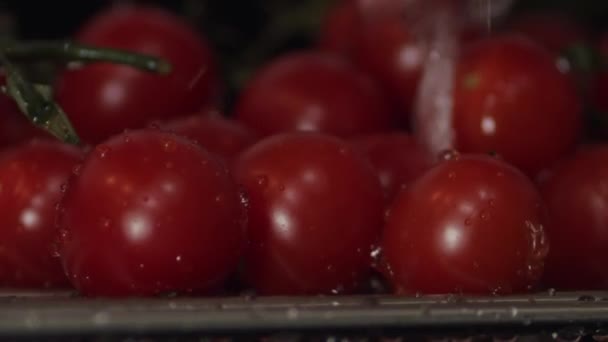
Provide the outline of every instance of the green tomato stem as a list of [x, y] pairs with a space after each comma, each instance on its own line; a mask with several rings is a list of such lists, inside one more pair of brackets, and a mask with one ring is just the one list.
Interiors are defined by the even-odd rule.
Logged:
[[25, 42], [21, 41], [3, 47], [2, 50], [6, 58], [16, 62], [31, 61], [45, 61], [50, 60], [62, 62], [82, 62], [86, 63], [99, 62], [106, 62], [126, 65], [146, 71], [162, 74], [168, 74], [171, 70], [171, 65], [166, 61], [159, 58], [137, 53], [114, 49], [95, 47], [68, 41], [33, 41]]

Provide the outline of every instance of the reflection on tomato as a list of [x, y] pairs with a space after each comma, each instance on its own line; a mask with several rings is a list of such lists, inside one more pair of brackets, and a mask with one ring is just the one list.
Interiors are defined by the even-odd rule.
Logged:
[[377, 85], [348, 62], [337, 56], [321, 52], [299, 52], [280, 57], [261, 70], [246, 87], [237, 103], [236, 118], [262, 135], [293, 131], [313, 131], [331, 134], [342, 137], [350, 137], [363, 134], [386, 131], [391, 128], [391, 114]]
[[529, 179], [514, 167], [492, 157], [484, 155], [452, 155], [452, 159], [442, 162], [421, 177], [398, 196], [391, 209], [382, 244], [387, 274], [396, 292], [402, 294], [439, 294], [452, 293], [475, 294], [506, 294], [524, 292], [535, 288], [541, 276], [548, 246], [543, 227], [546, 219], [541, 197]]
[[469, 45], [463, 52], [458, 66], [454, 94], [453, 126], [456, 134], [456, 146], [460, 151], [484, 153], [493, 151], [529, 174], [533, 174], [548, 166], [558, 158], [572, 149], [580, 136], [582, 123], [582, 104], [576, 87], [572, 80], [557, 69], [553, 55], [533, 42], [523, 37], [506, 35], [488, 39]]
[[206, 42], [178, 18], [160, 9], [137, 6], [116, 6], [98, 15], [86, 23], [75, 39], [80, 42], [105, 47], [116, 48], [165, 58], [173, 65], [170, 75], [158, 75], [115, 64], [97, 63], [66, 71], [60, 76], [56, 86], [56, 98], [69, 117], [83, 140], [89, 143], [97, 143], [127, 128], [139, 128], [145, 126], [148, 121], [189, 114], [217, 100], [218, 86], [216, 66], [210, 50]]
[[599, 145], [582, 149], [559, 163], [542, 182], [541, 191], [548, 207], [550, 223], [547, 230], [551, 243], [551, 250], [549, 254], [544, 280], [546, 286], [566, 290], [601, 290], [608, 288], [608, 275], [606, 268], [608, 257], [605, 250], [608, 243], [608, 176], [608, 145]]
[[267, 295], [341, 294], [354, 292], [364, 286], [371, 271], [371, 252], [381, 232], [384, 206], [381, 187], [373, 170], [366, 160], [347, 143], [333, 137], [311, 133], [293, 133], [266, 138], [243, 153], [237, 161], [234, 174], [248, 194], [248, 230], [250, 242], [245, 258], [244, 278], [258, 293]]
[[98, 146], [88, 155], [78, 173], [78, 177], [71, 180], [62, 203], [60, 224], [63, 230], [60, 249], [64, 267], [73, 285], [84, 295], [119, 296], [143, 296], [174, 292], [181, 293], [203, 293], [219, 288], [237, 266], [244, 243], [244, 218], [238, 189], [224, 166], [195, 143], [176, 135], [155, 130], [142, 130], [116, 136]]
[[36, 141], [5, 150], [0, 157], [0, 241], [0, 285], [5, 287], [34, 289], [69, 286], [58, 257], [55, 256], [58, 233], [55, 223], [56, 206], [60, 199], [62, 186], [66, 183], [73, 169], [81, 161], [81, 153], [78, 149], [58, 142]]

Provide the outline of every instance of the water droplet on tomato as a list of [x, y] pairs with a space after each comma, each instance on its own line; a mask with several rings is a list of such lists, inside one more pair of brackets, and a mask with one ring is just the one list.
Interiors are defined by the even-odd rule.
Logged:
[[485, 221], [489, 220], [490, 216], [489, 212], [485, 210], [482, 210], [480, 214], [480, 218]]
[[460, 153], [457, 151], [452, 149], [448, 149], [448, 150], [441, 151], [438, 156], [438, 160], [441, 161], [447, 161], [454, 160], [458, 160], [460, 156]]
[[108, 146], [101, 144], [102, 145], [98, 145], [95, 149], [96, 152], [98, 157], [101, 158], [105, 158], [107, 155], [111, 150]]
[[488, 202], [491, 207], [494, 207], [495, 205], [495, 200], [489, 200], [489, 202]]
[[131, 138], [128, 134], [124, 134], [123, 139], [124, 143], [129, 143], [131, 142]]
[[163, 142], [163, 148], [165, 152], [173, 152], [177, 149], [177, 145], [176, 141], [171, 139], [168, 139]]
[[269, 181], [268, 176], [264, 175], [261, 175], [257, 177], [257, 182], [260, 187], [267, 187]]
[[465, 219], [464, 223], [466, 226], [470, 226], [472, 223], [472, 222], [471, 218], [466, 218], [468, 219]]
[[161, 125], [159, 121], [153, 121], [148, 124], [148, 128], [155, 129], [159, 130], [161, 127]]
[[449, 172], [448, 174], [448, 178], [450, 179], [454, 179], [456, 176], [455, 172]]
[[222, 195], [218, 195], [215, 197], [215, 201], [219, 203], [220, 202], [223, 200], [223, 196]]
[[81, 172], [82, 168], [82, 164], [78, 164], [73, 167], [72, 172], [75, 176], [79, 176]]
[[60, 191], [61, 193], [65, 193], [67, 191], [67, 187], [68, 187], [67, 183], [62, 183], [60, 186]]
[[181, 262], [182, 258], [182, 257], [183, 256], [179, 255], [177, 256], [176, 257], [176, 262]]

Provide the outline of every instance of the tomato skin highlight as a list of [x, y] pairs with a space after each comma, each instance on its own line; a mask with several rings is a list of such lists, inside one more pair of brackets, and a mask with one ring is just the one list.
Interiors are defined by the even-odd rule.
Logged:
[[246, 252], [243, 279], [261, 295], [304, 295], [353, 293], [362, 288], [371, 272], [371, 253], [379, 238], [382, 227], [384, 206], [382, 192], [378, 179], [369, 163], [347, 143], [336, 138], [314, 133], [291, 133], [266, 138], [243, 153], [236, 162], [234, 174], [238, 181], [245, 189], [248, 196], [248, 231], [250, 243]]
[[236, 270], [245, 242], [244, 224], [245, 219], [238, 188], [223, 164], [196, 144], [179, 136], [154, 130], [141, 130], [115, 136], [92, 150], [85, 160], [77, 176], [71, 180], [61, 206], [60, 222], [62, 230], [60, 249], [64, 267], [73, 285], [84, 295], [120, 297], [131, 296], [149, 296], [172, 292], [203, 294], [221, 287], [225, 279]]
[[392, 206], [384, 233], [382, 247], [386, 273], [397, 294], [445, 294], [452, 293], [474, 295], [505, 294], [528, 292], [536, 288], [539, 282], [549, 245], [544, 229], [546, 222], [546, 213], [540, 195], [527, 177], [510, 165], [486, 155], [463, 155], [458, 158], [442, 162], [422, 176], [399, 195]]
[[24, 289], [69, 288], [69, 283], [63, 271], [59, 258], [55, 255], [58, 232], [56, 225], [56, 205], [60, 200], [64, 187], [74, 168], [81, 161], [82, 153], [79, 149], [55, 141], [35, 140], [5, 150], [0, 156], [0, 228], [0, 286]]
[[483, 40], [465, 47], [458, 65], [454, 93], [453, 126], [456, 138], [456, 149], [468, 153], [486, 153], [493, 151], [531, 176], [549, 166], [564, 154], [573, 150], [582, 133], [582, 102], [575, 84], [571, 78], [557, 69], [554, 56], [549, 52], [523, 36], [504, 35]]
[[387, 131], [391, 129], [392, 115], [380, 89], [367, 75], [359, 71], [355, 66], [339, 57], [329, 53], [308, 51], [289, 54], [272, 61], [258, 72], [245, 88], [237, 102], [235, 113], [237, 119], [261, 135], [266, 136], [279, 133], [298, 131], [310, 131], [330, 134], [345, 138], [371, 133]]
[[606, 272], [608, 236], [608, 214], [605, 209], [608, 204], [608, 146], [603, 144], [595, 146], [585, 146], [572, 155], [566, 157], [547, 173], [541, 182], [540, 188], [548, 208], [550, 224], [547, 230], [552, 243], [552, 248], [548, 256], [544, 282], [545, 286], [561, 290], [604, 290], [608, 288], [608, 276]]
[[116, 6], [100, 13], [87, 22], [75, 38], [78, 42], [103, 47], [114, 48], [157, 56], [171, 62], [172, 70], [167, 76], [137, 70], [131, 67], [105, 63], [96, 63], [63, 71], [55, 85], [56, 99], [65, 111], [83, 140], [92, 144], [98, 143], [114, 134], [120, 133], [125, 129], [143, 128], [150, 120], [163, 119], [190, 114], [206, 106], [215, 104], [219, 98], [219, 81], [215, 59], [206, 41], [178, 18], [159, 8], [140, 6]]

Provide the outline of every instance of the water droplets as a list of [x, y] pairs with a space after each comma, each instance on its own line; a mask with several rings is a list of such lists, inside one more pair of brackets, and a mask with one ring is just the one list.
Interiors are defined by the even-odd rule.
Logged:
[[256, 179], [259, 186], [263, 188], [267, 187], [269, 183], [269, 179], [267, 175], [258, 175]]
[[529, 276], [535, 279], [539, 278], [544, 266], [544, 262], [549, 250], [549, 245], [544, 228], [542, 224], [536, 224], [526, 219], [525, 225], [529, 232], [530, 236], [530, 253], [527, 259], [527, 269]]
[[439, 161], [443, 161], [458, 160], [460, 157], [460, 153], [457, 151], [452, 149], [448, 149], [448, 150], [441, 151], [438, 155], [438, 159]]
[[76, 164], [72, 169], [72, 174], [75, 176], [79, 176], [82, 170], [82, 164]]
[[100, 144], [95, 149], [97, 156], [102, 159], [104, 158], [110, 153], [111, 149], [110, 147], [106, 145]]
[[466, 218], [464, 222], [465, 226], [469, 226], [472, 225], [472, 219], [470, 218]]
[[182, 257], [181, 255], [177, 255], [175, 259], [178, 263], [182, 261]]
[[67, 191], [68, 185], [67, 183], [62, 183], [60, 186], [60, 191], [61, 193], [65, 193]]
[[103, 217], [100, 222], [102, 228], [107, 229], [111, 226], [112, 222], [112, 220], [111, 219], [107, 217]]
[[486, 221], [488, 221], [490, 218], [490, 214], [488, 210], [483, 210], [480, 212], [480, 216], [481, 220]]
[[163, 141], [163, 150], [166, 152], [170, 152], [168, 153], [175, 152], [177, 149], [177, 143], [175, 140], [171, 139], [167, 139]]

